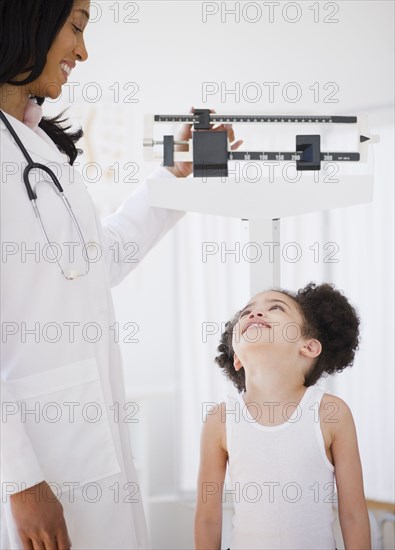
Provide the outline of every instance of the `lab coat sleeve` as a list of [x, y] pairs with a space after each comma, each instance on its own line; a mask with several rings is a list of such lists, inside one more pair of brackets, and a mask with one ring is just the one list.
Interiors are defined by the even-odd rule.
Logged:
[[7, 382], [2, 380], [1, 391], [1, 474], [2, 497], [3, 501], [9, 495], [17, 493], [45, 480], [31, 443], [24, 427], [23, 418], [20, 407], [7, 387]]
[[[185, 212], [161, 208], [151, 207], [149, 201], [147, 185], [144, 181], [115, 212], [102, 220], [102, 233], [104, 253], [109, 272], [111, 286], [115, 286], [120, 283], [127, 274], [138, 265], [146, 255], [165, 234], [184, 216]], [[169, 178], [176, 177], [164, 167], [159, 167], [151, 174], [150, 178]]]

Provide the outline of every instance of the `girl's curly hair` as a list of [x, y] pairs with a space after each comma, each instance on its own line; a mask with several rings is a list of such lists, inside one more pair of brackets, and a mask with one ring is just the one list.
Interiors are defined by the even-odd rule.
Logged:
[[[302, 336], [314, 338], [320, 341], [323, 350], [306, 376], [304, 385], [307, 387], [315, 384], [324, 373], [331, 374], [335, 372], [341, 372], [348, 366], [352, 366], [359, 343], [359, 327], [360, 321], [357, 312], [344, 295], [332, 285], [325, 283], [318, 286], [311, 282], [296, 293], [283, 290], [275, 290], [284, 294], [295, 300], [299, 307], [303, 318]], [[234, 352], [232, 345], [233, 330], [239, 318], [240, 311], [226, 324], [217, 350], [219, 354], [214, 360], [241, 393], [246, 389], [244, 368], [236, 371], [233, 364]]]

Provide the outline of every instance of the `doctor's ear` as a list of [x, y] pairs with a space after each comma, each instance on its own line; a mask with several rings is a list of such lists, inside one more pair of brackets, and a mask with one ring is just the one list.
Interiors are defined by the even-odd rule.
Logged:
[[233, 364], [234, 367], [236, 371], [238, 371], [243, 367], [240, 360], [236, 354], [237, 353], [234, 353]]
[[310, 358], [314, 358], [318, 357], [321, 354], [322, 350], [322, 346], [321, 344], [318, 340], [314, 339], [310, 339], [312, 340], [307, 340], [301, 348], [300, 353], [304, 356]]

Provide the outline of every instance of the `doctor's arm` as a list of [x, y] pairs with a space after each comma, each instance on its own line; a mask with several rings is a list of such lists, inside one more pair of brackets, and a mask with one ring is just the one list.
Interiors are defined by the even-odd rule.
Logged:
[[[184, 215], [183, 212], [150, 206], [147, 184], [144, 183], [125, 201], [115, 213], [105, 218], [102, 222], [102, 233], [104, 253], [109, 271], [111, 287], [117, 285], [133, 269], [138, 265], [147, 254]], [[188, 177], [192, 172], [192, 162], [176, 162], [174, 167], [159, 167], [151, 174], [150, 178], [157, 178]], [[234, 131], [231, 125], [220, 124], [214, 131], [227, 131], [229, 140], [232, 144], [230, 149], [235, 150], [242, 144], [242, 140], [235, 141]], [[190, 124], [184, 124], [177, 136], [177, 140], [184, 141], [190, 140], [192, 136], [192, 128]], [[176, 145], [176, 151], [181, 151], [188, 147], [185, 145]]]
[[[109, 272], [111, 286], [117, 285], [133, 269], [138, 266], [148, 253], [186, 213], [150, 206], [147, 184], [143, 183], [137, 189], [118, 209], [115, 213], [108, 216], [102, 220], [102, 228], [103, 250]], [[155, 170], [151, 176], [153, 178], [175, 177], [164, 166]]]
[[334, 461], [336, 482], [338, 495], [338, 503], [339, 519], [344, 542], [345, 550], [371, 550], [370, 523], [364, 494], [362, 470], [358, 446], [356, 430], [352, 414], [347, 404], [340, 398], [331, 395], [331, 400], [336, 402], [338, 406], [338, 422], [333, 424], [333, 439], [331, 447]]
[[[118, 209], [115, 213], [108, 216], [102, 221], [102, 233], [104, 253], [109, 272], [110, 284], [114, 286], [121, 282], [126, 275], [139, 264], [146, 255], [185, 214], [179, 211], [150, 207], [147, 184], [143, 183]], [[175, 163], [174, 167], [159, 167], [151, 174], [151, 178], [163, 178], [188, 177], [192, 171], [192, 163]], [[184, 125], [177, 136], [177, 140], [189, 140], [191, 136], [191, 125]], [[178, 145], [175, 150], [181, 150], [184, 146]]]
[[225, 428], [223, 403], [216, 412], [207, 416], [202, 432], [201, 441], [201, 448], [200, 465], [198, 477], [196, 510], [195, 515], [195, 550], [220, 550], [221, 546], [222, 522], [222, 492], [226, 471], [228, 455], [224, 447]]

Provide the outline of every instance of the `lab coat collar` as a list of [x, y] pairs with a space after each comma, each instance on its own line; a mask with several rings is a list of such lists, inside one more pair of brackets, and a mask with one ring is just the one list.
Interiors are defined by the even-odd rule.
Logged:
[[[39, 127], [34, 131], [25, 124], [7, 113], [4, 113], [10, 123], [25, 147], [35, 162], [37, 155], [41, 160], [59, 162], [63, 164], [66, 160], [66, 157], [58, 150], [56, 146], [46, 133]], [[0, 118], [0, 140], [7, 136], [15, 143], [15, 141], [3, 121]]]

